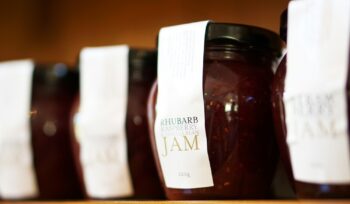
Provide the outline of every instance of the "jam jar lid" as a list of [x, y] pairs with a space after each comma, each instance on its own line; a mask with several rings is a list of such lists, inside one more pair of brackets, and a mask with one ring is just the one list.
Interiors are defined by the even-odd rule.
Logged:
[[130, 66], [135, 67], [152, 67], [156, 62], [156, 52], [155, 50], [147, 49], [141, 49], [131, 48], [129, 52], [129, 60]]
[[155, 50], [147, 49], [141, 49], [131, 48], [129, 52], [129, 73], [130, 71], [129, 77], [130, 75], [131, 80], [138, 81], [149, 81], [149, 80], [153, 81], [155, 78], [157, 70], [157, 54]]
[[288, 11], [286, 8], [281, 15], [280, 18], [280, 35], [283, 41], [284, 40], [286, 43], [287, 39], [287, 29], [288, 15]]
[[212, 22], [208, 24], [206, 35], [206, 42], [217, 42], [235, 45], [239, 44], [240, 45], [245, 45], [249, 47], [252, 47], [265, 50], [271, 50], [269, 51], [280, 53], [283, 45], [282, 41], [279, 36], [275, 33], [266, 29], [261, 28], [253, 26], [245, 25], [241, 24], [219, 23], [214, 23]]
[[77, 70], [72, 67], [70, 67], [63, 63], [57, 63], [43, 64], [37, 63], [34, 70], [33, 79], [34, 84], [38, 85], [42, 85], [48, 88], [49, 89], [61, 87], [67, 87], [71, 89], [75, 89], [79, 85], [78, 81], [79, 79], [79, 75]]

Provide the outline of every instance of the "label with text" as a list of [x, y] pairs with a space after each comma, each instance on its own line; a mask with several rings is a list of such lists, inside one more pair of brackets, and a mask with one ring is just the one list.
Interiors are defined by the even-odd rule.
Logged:
[[207, 140], [205, 128], [204, 103], [203, 92], [203, 63], [205, 36], [206, 29], [208, 21], [201, 22], [162, 28], [159, 35], [158, 60], [158, 92], [156, 108], [155, 136], [158, 154], [166, 186], [170, 188], [187, 189], [209, 187], [214, 185], [207, 149]]
[[87, 48], [83, 49], [80, 56], [81, 86], [80, 109], [75, 118], [76, 136], [80, 144], [80, 161], [82, 166], [85, 185], [88, 195], [95, 198], [114, 198], [132, 196], [133, 190], [128, 164], [126, 134], [125, 126], [128, 91], [128, 58], [129, 50], [128, 46], [112, 46], [106, 47]]
[[0, 197], [7, 199], [26, 199], [36, 197], [39, 193], [34, 169], [32, 148], [31, 143], [30, 120], [30, 114], [33, 72], [34, 68], [34, 63], [30, 60], [19, 60], [0, 63]]
[[289, 6], [288, 31], [288, 43], [287, 68], [284, 99], [286, 115], [287, 135], [287, 140], [290, 152], [293, 170], [296, 180], [309, 183], [328, 184], [350, 184], [350, 157], [349, 153], [347, 95], [346, 87], [348, 71], [350, 20], [350, 0], [310, 0], [308, 1], [292, 1]]

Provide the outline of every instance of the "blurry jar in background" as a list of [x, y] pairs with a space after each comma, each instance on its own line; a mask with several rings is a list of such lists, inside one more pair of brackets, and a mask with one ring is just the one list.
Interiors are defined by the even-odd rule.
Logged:
[[[131, 48], [129, 52], [129, 65], [128, 88], [126, 122], [127, 152], [129, 168], [131, 176], [133, 188], [133, 198], [140, 199], [159, 199], [164, 197], [164, 195], [156, 169], [154, 160], [150, 144], [147, 120], [147, 98], [152, 85], [156, 77], [157, 64], [155, 51], [138, 49], [133, 49]], [[72, 110], [72, 129], [75, 133], [75, 137], [72, 137], [72, 142], [74, 149], [74, 154], [76, 166], [78, 167], [79, 177], [81, 181], [82, 188], [87, 198], [94, 198], [92, 195], [88, 195], [83, 175], [83, 171], [80, 156], [80, 144], [76, 132], [76, 120], [79, 120], [79, 114], [77, 114], [79, 109], [79, 97], [77, 97], [75, 104]], [[102, 199], [113, 199], [110, 197], [106, 197]], [[119, 197], [113, 197], [115, 199]]]
[[156, 78], [157, 72], [157, 59], [156, 52], [143, 50], [131, 49], [129, 53], [129, 84], [128, 103], [126, 123], [126, 128], [128, 143], [128, 154], [129, 166], [133, 183], [135, 198], [147, 199], [154, 198], [163, 198], [164, 196], [156, 169], [151, 147], [147, 119], [147, 101], [152, 85]]
[[152, 145], [158, 168], [167, 197], [172, 200], [185, 199], [221, 199], [244, 198], [264, 198], [269, 197], [271, 184], [275, 169], [277, 158], [277, 147], [274, 135], [272, 118], [270, 86], [273, 78], [273, 66], [278, 60], [281, 53], [282, 43], [276, 34], [267, 30], [255, 27], [242, 25], [215, 23], [208, 23], [205, 45], [203, 76], [205, 115], [205, 126], [207, 136], [208, 152], [212, 174], [214, 181], [214, 187], [187, 189], [179, 189], [169, 188], [165, 185], [156, 144], [154, 131], [155, 111], [157, 96], [157, 83], [152, 89], [148, 104], [149, 127]]
[[[293, 175], [290, 158], [288, 147], [286, 141], [286, 132], [285, 117], [285, 113], [283, 99], [284, 88], [284, 84], [286, 73], [286, 65], [287, 55], [285, 54], [282, 59], [276, 71], [272, 85], [272, 103], [275, 128], [276, 136], [279, 147], [281, 158], [288, 177], [294, 189], [293, 180]], [[280, 37], [286, 44], [287, 40], [287, 21], [288, 13], [287, 9], [281, 14], [280, 27]]]
[[[320, 109], [319, 107], [330, 108], [332, 113], [336, 113], [340, 107], [333, 106], [328, 103], [320, 104], [323, 98], [326, 94], [336, 101], [333, 92], [328, 93], [323, 86], [325, 81], [321, 82], [317, 92], [304, 94], [302, 89], [298, 89], [300, 95], [292, 99], [301, 102], [295, 106], [300, 112], [294, 110], [295, 118], [294, 124], [290, 124], [289, 128], [294, 129], [294, 135], [287, 136], [289, 132], [287, 128], [286, 117], [286, 105], [284, 99], [287, 95], [285, 91], [286, 78], [288, 72], [295, 74], [287, 65], [287, 53], [278, 67], [274, 80], [272, 88], [272, 96], [276, 134], [284, 164], [290, 176], [295, 188], [298, 197], [303, 198], [346, 198], [350, 196], [350, 187], [349, 183], [339, 182], [340, 183], [303, 181], [296, 179], [295, 165], [292, 169], [291, 158], [291, 145], [300, 144], [299, 149], [294, 149], [294, 156], [298, 154], [308, 159], [305, 160], [300, 157], [294, 158], [294, 164], [299, 166], [299, 174], [308, 172], [310, 178], [310, 174], [321, 175], [322, 179], [327, 180], [332, 175], [338, 174], [344, 166], [334, 166], [330, 164], [331, 157], [327, 158], [320, 154], [320, 146], [322, 149], [322, 154], [329, 156], [334, 152], [339, 151], [334, 146], [333, 139], [327, 139], [327, 135], [334, 138], [338, 135], [321, 132], [332, 124], [327, 120], [323, 120], [324, 115], [313, 115], [313, 110]], [[295, 16], [297, 11], [298, 16], [309, 17], [305, 24], [310, 27], [316, 25], [310, 29], [313, 39], [319, 40], [316, 44], [321, 44], [326, 48], [328, 42], [331, 42], [331, 35], [326, 35], [325, 32], [316, 32], [315, 29], [320, 30], [323, 19], [318, 19], [321, 15], [316, 15], [311, 9], [318, 9], [316, 7], [319, 2], [294, 1], [295, 5], [288, 12], [294, 11]], [[303, 69], [303, 73], [298, 72], [299, 76], [303, 75], [309, 78], [309, 82], [299, 81], [306, 91], [310, 83], [315, 86], [315, 80], [320, 80], [320, 76], [324, 78], [324, 67], [320, 68], [320, 64], [314, 63], [313, 66], [303, 67], [310, 70]], [[308, 61], [312, 62], [316, 61], [319, 63], [326, 59], [314, 58], [316, 56], [306, 53], [302, 49], [311, 51], [308, 38], [311, 34], [304, 31], [304, 38], [299, 38], [304, 40], [305, 46], [298, 46], [298, 52], [304, 53], [305, 65]], [[337, 5], [340, 6], [339, 1], [335, 2], [329, 1], [327, 5], [319, 14], [326, 15], [330, 22], [324, 24], [325, 28], [338, 24], [332, 17], [337, 16], [339, 19], [339, 14], [335, 14], [329, 11]], [[285, 22], [285, 26], [281, 26], [281, 37], [286, 39], [292, 39], [287, 36], [287, 27]], [[308, 140], [308, 134], [314, 134], [315, 129], [322, 130], [315, 135], [313, 135], [312, 140]], [[329, 55], [329, 50], [325, 49], [321, 52], [328, 53], [327, 58], [329, 60], [335, 56]], [[287, 137], [300, 138], [292, 142], [287, 140]], [[296, 42], [296, 29], [291, 32], [294, 36], [294, 42]], [[340, 79], [329, 78], [330, 84]], [[321, 42], [321, 36], [327, 36], [327, 40]], [[296, 134], [295, 127], [300, 127], [298, 134]], [[283, 14], [282, 21], [287, 18], [287, 14]], [[326, 148], [320, 144], [325, 142], [328, 144]], [[345, 92], [349, 90], [348, 79]], [[337, 49], [337, 56], [341, 55], [341, 51]], [[331, 119], [333, 115], [329, 114], [326, 119]], [[295, 19], [292, 18], [288, 21], [294, 20], [294, 26], [296, 26]], [[301, 173], [300, 169], [301, 166], [305, 167]], [[310, 173], [310, 166], [315, 170]], [[336, 154], [341, 158], [345, 158], [340, 154]], [[333, 60], [334, 65], [339, 62]], [[349, 100], [348, 93], [345, 100]], [[333, 169], [332, 174], [328, 169]], [[330, 71], [334, 67], [328, 67]], [[311, 111], [302, 112], [307, 109]], [[311, 44], [315, 46], [315, 41]], [[315, 95], [319, 98], [314, 99]], [[317, 124], [316, 129], [314, 124]], [[296, 46], [294, 43], [294, 50]], [[301, 21], [299, 20], [299, 26]], [[349, 111], [349, 105], [347, 107]]]
[[75, 96], [78, 90], [78, 76], [77, 72], [67, 67], [65, 64], [59, 63], [48, 65], [36, 65], [33, 76], [32, 97], [32, 107], [31, 122], [32, 142], [34, 163], [39, 191], [39, 199], [78, 199], [82, 198], [82, 193], [79, 186], [79, 182], [74, 164], [72, 150], [70, 144], [70, 126], [69, 122], [70, 114], [70, 110]]

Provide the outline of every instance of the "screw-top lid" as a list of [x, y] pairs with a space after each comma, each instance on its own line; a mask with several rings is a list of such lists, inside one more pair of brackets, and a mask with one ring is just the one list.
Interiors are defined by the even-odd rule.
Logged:
[[283, 44], [279, 36], [275, 33], [266, 29], [260, 28], [258, 27], [239, 24], [219, 23], [209, 23], [207, 29], [206, 37], [206, 41], [222, 42], [223, 43], [236, 45], [237, 44], [243, 45], [260, 49], [269, 50], [273, 52], [280, 52]]
[[281, 15], [280, 20], [280, 33], [281, 39], [285, 41], [286, 43], [287, 41], [287, 29], [288, 15], [288, 11], [286, 8]]
[[129, 54], [129, 77], [131, 80], [138, 81], [147, 81], [154, 82], [152, 81], [156, 78], [157, 66], [157, 59], [156, 50], [138, 49], [131, 48]]
[[72, 89], [76, 89], [78, 86], [79, 75], [77, 71], [77, 70], [74, 69], [67, 66], [66, 64], [62, 63], [55, 63], [51, 64], [36, 64], [35, 66], [33, 78], [34, 85], [42, 85], [43, 87], [47, 87], [47, 89], [49, 89], [61, 87], [66, 87]]

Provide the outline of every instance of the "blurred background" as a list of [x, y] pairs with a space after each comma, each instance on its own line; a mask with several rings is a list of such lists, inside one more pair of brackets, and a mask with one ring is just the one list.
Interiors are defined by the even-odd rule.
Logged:
[[155, 47], [155, 39], [160, 28], [164, 26], [210, 19], [219, 22], [227, 22], [248, 24], [262, 27], [279, 32], [279, 18], [281, 13], [287, 6], [289, 0], [11, 0], [0, 0], [0, 61], [25, 58], [32, 58], [41, 62], [64, 62], [74, 66], [80, 49], [85, 46], [95, 46], [119, 44], [128, 44], [135, 47], [143, 47], [150, 48]]

